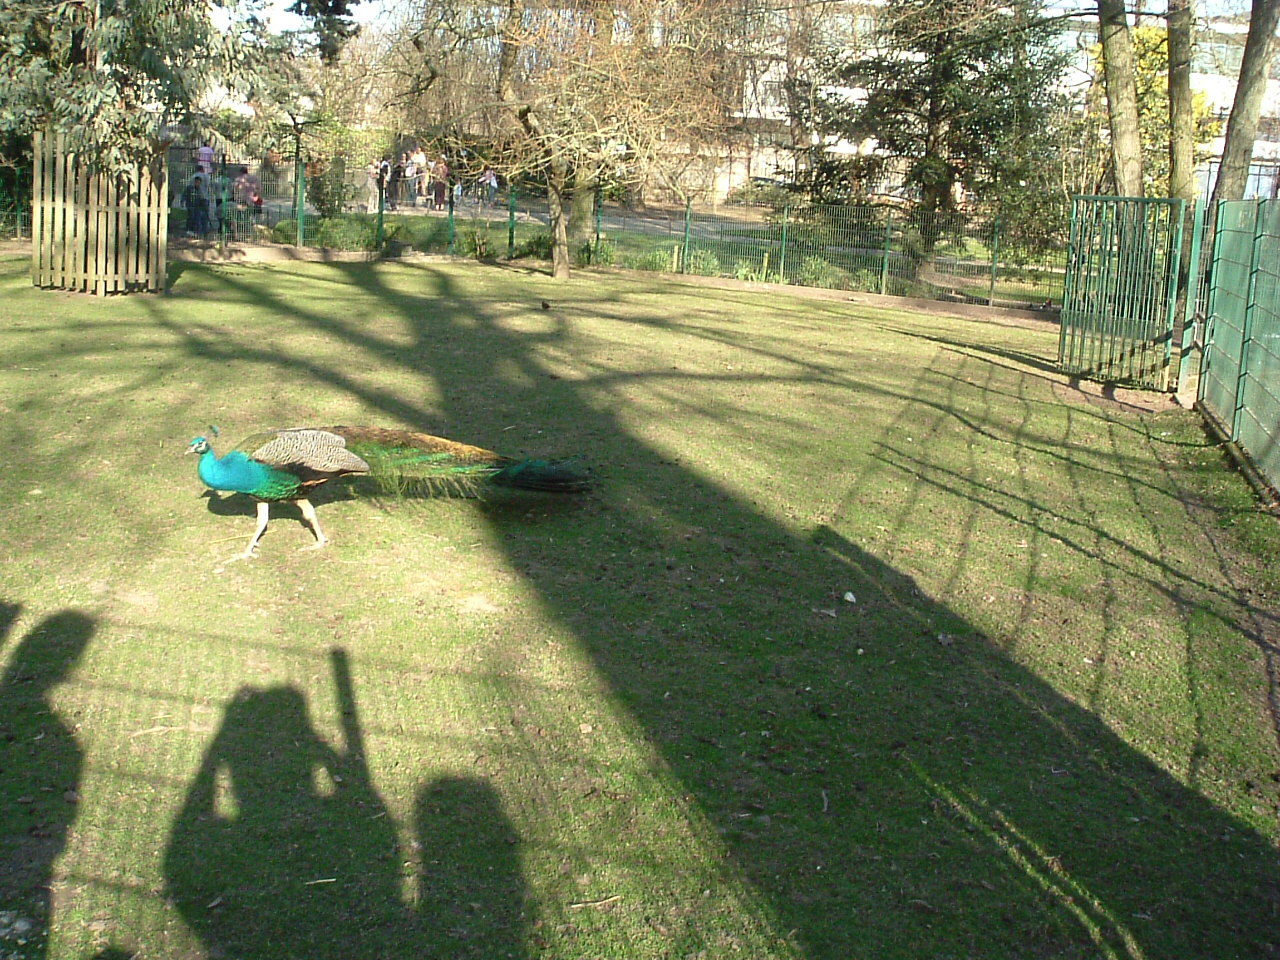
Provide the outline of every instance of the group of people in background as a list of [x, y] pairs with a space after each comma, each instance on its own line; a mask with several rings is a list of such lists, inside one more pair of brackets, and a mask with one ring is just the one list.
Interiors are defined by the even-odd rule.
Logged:
[[[414, 150], [400, 153], [398, 161], [391, 154], [370, 163], [367, 168], [368, 193], [367, 212], [376, 214], [381, 200], [387, 211], [394, 211], [405, 205], [442, 211], [447, 208], [451, 190], [455, 204], [463, 199], [464, 183], [460, 177], [453, 175], [444, 156], [431, 160], [419, 145]], [[477, 181], [477, 200], [491, 205], [495, 202], [498, 189], [498, 176], [492, 168], [486, 168]]]
[[[442, 211], [449, 209], [451, 192], [454, 205], [462, 202], [468, 186], [476, 204], [495, 205], [499, 189], [499, 178], [493, 167], [487, 167], [473, 180], [466, 181], [452, 169], [443, 154], [431, 160], [421, 145], [401, 153], [397, 160], [391, 153], [367, 165], [367, 213], [377, 213], [381, 204], [386, 211], [396, 211], [404, 207]], [[192, 154], [194, 169], [174, 199], [187, 213], [187, 233], [202, 238], [215, 231], [232, 236], [248, 235], [252, 224], [261, 222], [265, 213], [262, 182], [246, 165], [229, 166], [224, 158], [221, 163], [209, 143], [203, 142]]]
[[195, 153], [195, 170], [183, 188], [180, 199], [181, 206], [187, 211], [187, 231], [199, 238], [216, 229], [221, 233], [229, 221], [235, 228], [261, 219], [264, 205], [261, 182], [246, 166], [241, 165], [228, 172], [214, 170], [214, 150], [205, 142]]

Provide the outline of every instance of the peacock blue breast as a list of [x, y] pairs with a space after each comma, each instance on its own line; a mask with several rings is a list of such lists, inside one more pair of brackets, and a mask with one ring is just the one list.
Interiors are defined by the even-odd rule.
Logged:
[[198, 472], [201, 480], [208, 486], [216, 490], [245, 493], [265, 500], [287, 499], [296, 495], [301, 487], [301, 480], [293, 474], [254, 460], [241, 451], [232, 451], [219, 459], [210, 449], [200, 457]]

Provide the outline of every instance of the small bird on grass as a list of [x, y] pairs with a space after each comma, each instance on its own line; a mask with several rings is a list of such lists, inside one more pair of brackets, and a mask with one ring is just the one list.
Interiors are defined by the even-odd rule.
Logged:
[[281, 428], [253, 435], [220, 458], [204, 435], [193, 439], [186, 452], [199, 455], [198, 475], [213, 490], [248, 494], [257, 499], [257, 528], [247, 549], [234, 560], [252, 558], [269, 522], [270, 503], [296, 501], [316, 539], [308, 549], [319, 549], [328, 543], [309, 497], [313, 490], [332, 480], [366, 474], [378, 481], [384, 492], [395, 495], [434, 491], [475, 493], [488, 484], [532, 490], [575, 493], [591, 486], [590, 472], [575, 458], [551, 460], [509, 458], [489, 450], [414, 431], [363, 426]]

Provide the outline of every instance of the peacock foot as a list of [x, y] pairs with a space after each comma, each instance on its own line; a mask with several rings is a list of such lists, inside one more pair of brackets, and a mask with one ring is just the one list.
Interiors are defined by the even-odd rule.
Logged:
[[327, 546], [331, 541], [327, 538], [319, 539], [313, 544], [300, 548], [300, 551], [312, 551], [321, 549]]

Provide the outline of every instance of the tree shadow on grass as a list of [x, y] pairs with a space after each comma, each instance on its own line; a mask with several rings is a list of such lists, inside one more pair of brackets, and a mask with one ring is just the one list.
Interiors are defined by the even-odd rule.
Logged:
[[[472, 441], [499, 434], [514, 408], [558, 433], [555, 453], [609, 449], [601, 488], [581, 511], [551, 517], [555, 538], [529, 536], [529, 524], [506, 509], [486, 510], [496, 537], [545, 605], [576, 637], [724, 841], [727, 857], [811, 958], [982, 956], [1259, 958], [1278, 955], [1276, 853], [1271, 842], [1179, 781], [1013, 659], [952, 610], [924, 594], [910, 578], [830, 528], [799, 536], [697, 465], [684, 467], [629, 432], [615, 407], [601, 400], [589, 370], [578, 381], [549, 380], [542, 353], [561, 333], [512, 330], [457, 288], [448, 272], [422, 269], [420, 299], [384, 288], [379, 270], [345, 268], [403, 320], [413, 344], [380, 344], [358, 325], [307, 314], [271, 294], [264, 302], [379, 362], [432, 374], [442, 390], [445, 422], [473, 426]], [[337, 385], [395, 420], [426, 419], [426, 411], [343, 378]], [[205, 345], [223, 359], [244, 357], [323, 374], [316, 359], [273, 355], [265, 345]], [[797, 357], [795, 386], [802, 389], [813, 369]], [[967, 543], [939, 541], [935, 549], [964, 553]], [[1173, 585], [1194, 601], [1195, 582]]]
[[[1270, 922], [1280, 905], [1274, 846], [1174, 779], [1081, 708], [1011, 659], [965, 620], [921, 592], [912, 580], [825, 526], [803, 540], [693, 466], [685, 467], [636, 439], [595, 396], [589, 379], [555, 382], [557, 422], [573, 432], [561, 441], [608, 436], [613, 452], [593, 516], [565, 518], [551, 547], [503, 514], [491, 514], [503, 547], [550, 607], [572, 630], [724, 838], [730, 856], [813, 958], [946, 956], [1273, 956], [1280, 942]], [[437, 361], [448, 416], [475, 415], [475, 397], [494, 394], [516, 369], [526, 382], [545, 382], [536, 349], [474, 309], [477, 362], [463, 375], [442, 356]], [[806, 358], [796, 358], [797, 390], [813, 372]], [[968, 544], [939, 542], [936, 549], [963, 553]], [[441, 280], [435, 292], [448, 303], [448, 284]]]
[[[16, 920], [34, 924], [20, 953], [22, 957], [43, 957], [47, 948], [47, 928], [51, 918], [53, 866], [64, 848], [75, 815], [84, 756], [71, 724], [59, 715], [51, 699], [52, 690], [67, 679], [79, 661], [95, 631], [95, 620], [79, 611], [65, 611], [46, 618], [27, 633], [10, 655], [0, 681], [0, 903], [17, 912]], [[11, 604], [0, 604], [0, 645], [10, 630], [21, 608]], [[13, 935], [12, 923], [6, 925], [6, 935]], [[0, 949], [9, 946], [0, 938]]]

